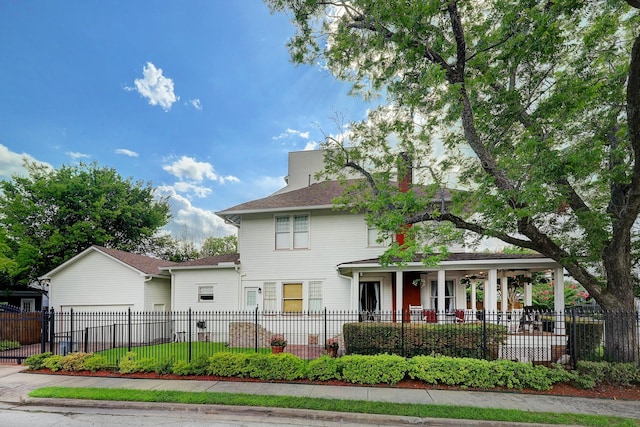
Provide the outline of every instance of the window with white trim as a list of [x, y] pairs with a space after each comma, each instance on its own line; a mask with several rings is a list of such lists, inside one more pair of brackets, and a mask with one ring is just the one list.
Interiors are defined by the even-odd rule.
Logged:
[[308, 288], [309, 296], [308, 302], [309, 306], [309, 312], [318, 312], [322, 311], [322, 287], [323, 281], [309, 281], [309, 290]]
[[213, 302], [214, 300], [214, 286], [212, 285], [199, 285], [198, 288], [198, 301], [201, 302]]
[[303, 283], [283, 283], [283, 313], [302, 313], [303, 305]]
[[290, 249], [305, 249], [309, 248], [309, 215], [303, 215], [275, 216], [275, 246], [277, 250]]
[[278, 311], [277, 297], [276, 286], [276, 282], [263, 282], [263, 307], [264, 311]]

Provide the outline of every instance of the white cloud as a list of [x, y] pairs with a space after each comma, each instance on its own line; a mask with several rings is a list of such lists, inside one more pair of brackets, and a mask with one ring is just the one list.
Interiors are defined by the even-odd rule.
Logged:
[[26, 176], [27, 173], [24, 167], [24, 161], [34, 162], [52, 168], [50, 164], [38, 161], [28, 154], [24, 153], [19, 154], [11, 151], [4, 145], [0, 144], [0, 177], [4, 179], [11, 179], [12, 175], [22, 176]]
[[117, 154], [122, 154], [131, 157], [139, 157], [139, 154], [136, 152], [126, 149], [118, 148], [120, 149], [116, 149], [115, 152]]
[[284, 132], [278, 135], [279, 136], [272, 137], [273, 140], [278, 140], [291, 137], [299, 137], [303, 139], [308, 139], [310, 135], [309, 131], [303, 132], [298, 130], [287, 128]]
[[[179, 96], [175, 95], [173, 79], [163, 76], [163, 69], [155, 67], [153, 63], [147, 61], [147, 65], [143, 69], [143, 78], [134, 80], [135, 88], [139, 94], [148, 99], [150, 105], [159, 105], [166, 111], [170, 110], [172, 104], [179, 100]], [[125, 87], [125, 90], [131, 90], [134, 88]]]
[[199, 186], [195, 184], [187, 182], [175, 182], [172, 187], [178, 192], [183, 193], [193, 193], [196, 197], [203, 198], [210, 194], [211, 194], [212, 190], [210, 188]]
[[200, 100], [196, 98], [197, 99], [191, 99], [189, 100], [189, 104], [194, 108], [199, 111], [203, 108]]
[[67, 152], [65, 153], [73, 159], [76, 160], [83, 158], [89, 158], [90, 156], [91, 155], [87, 154], [76, 152]]
[[240, 180], [236, 177], [232, 176], [221, 177], [216, 174], [212, 165], [206, 162], [198, 162], [194, 157], [182, 156], [181, 158], [168, 165], [163, 166], [163, 169], [179, 179], [188, 179], [197, 182], [201, 182], [205, 179], [207, 179], [221, 183], [229, 182], [237, 182]]
[[309, 151], [318, 149], [319, 145], [319, 143], [317, 142], [307, 142], [304, 148], [304, 151]]
[[189, 199], [178, 194], [174, 188], [170, 186], [160, 186], [155, 189], [157, 195], [163, 197], [168, 197], [171, 208], [173, 219], [165, 228], [175, 238], [182, 239], [186, 236], [197, 244], [201, 244], [207, 237], [212, 236], [218, 237], [236, 233], [236, 228], [226, 223], [211, 211], [195, 207], [191, 203]]

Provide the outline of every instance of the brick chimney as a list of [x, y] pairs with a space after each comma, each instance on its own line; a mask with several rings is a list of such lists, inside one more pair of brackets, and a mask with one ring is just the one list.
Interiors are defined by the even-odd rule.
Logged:
[[[398, 188], [400, 192], [404, 193], [408, 192], [413, 180], [413, 169], [410, 157], [407, 152], [400, 152], [397, 164], [398, 182]], [[396, 233], [396, 241], [401, 247], [405, 242], [405, 233]], [[406, 227], [407, 229], [411, 227], [411, 224], [407, 224]]]

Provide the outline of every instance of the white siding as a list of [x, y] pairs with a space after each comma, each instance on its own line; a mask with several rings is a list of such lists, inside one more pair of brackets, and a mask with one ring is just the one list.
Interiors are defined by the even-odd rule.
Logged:
[[110, 306], [129, 307], [133, 310], [140, 311], [144, 310], [144, 276], [130, 268], [98, 252], [89, 252], [85, 256], [53, 275], [50, 284], [50, 306], [58, 311], [62, 307], [98, 306], [103, 307]]
[[154, 306], [157, 304], [163, 304], [165, 307], [165, 311], [171, 311], [171, 285], [169, 279], [154, 278], [145, 283], [145, 311], [154, 311]]
[[[234, 268], [224, 269], [213, 269], [179, 270], [173, 270], [174, 277], [173, 282], [174, 290], [172, 310], [179, 311], [185, 311], [190, 308], [195, 311], [234, 311], [239, 309], [238, 292], [238, 283], [239, 277]], [[198, 301], [198, 286], [211, 284], [214, 288], [214, 297], [213, 301]]]
[[[330, 310], [348, 310], [351, 306], [351, 281], [339, 275], [335, 267], [341, 263], [377, 257], [383, 252], [384, 248], [367, 247], [367, 227], [363, 215], [347, 214], [328, 211], [309, 211], [310, 226], [309, 231], [310, 245], [309, 249], [292, 250], [275, 250], [274, 218], [273, 214], [247, 215], [243, 216], [239, 237], [239, 245], [242, 249], [241, 256], [241, 271], [243, 275], [243, 287], [252, 286], [261, 286], [264, 281], [278, 281], [278, 298], [281, 299], [281, 283], [286, 282], [303, 282], [305, 298], [303, 306], [307, 309], [308, 305], [306, 298], [308, 294], [307, 285], [308, 281], [323, 281], [323, 305]], [[389, 295], [391, 284], [386, 284], [390, 288], [383, 295]], [[390, 301], [383, 306], [391, 308]]]

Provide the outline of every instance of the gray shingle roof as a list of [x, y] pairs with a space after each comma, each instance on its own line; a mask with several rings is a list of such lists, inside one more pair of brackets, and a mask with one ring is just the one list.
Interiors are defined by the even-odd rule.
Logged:
[[240, 255], [237, 253], [233, 254], [226, 254], [213, 256], [190, 261], [183, 262], [175, 265], [174, 266], [179, 268], [182, 267], [213, 266], [218, 266], [223, 263], [227, 263], [240, 264]]

